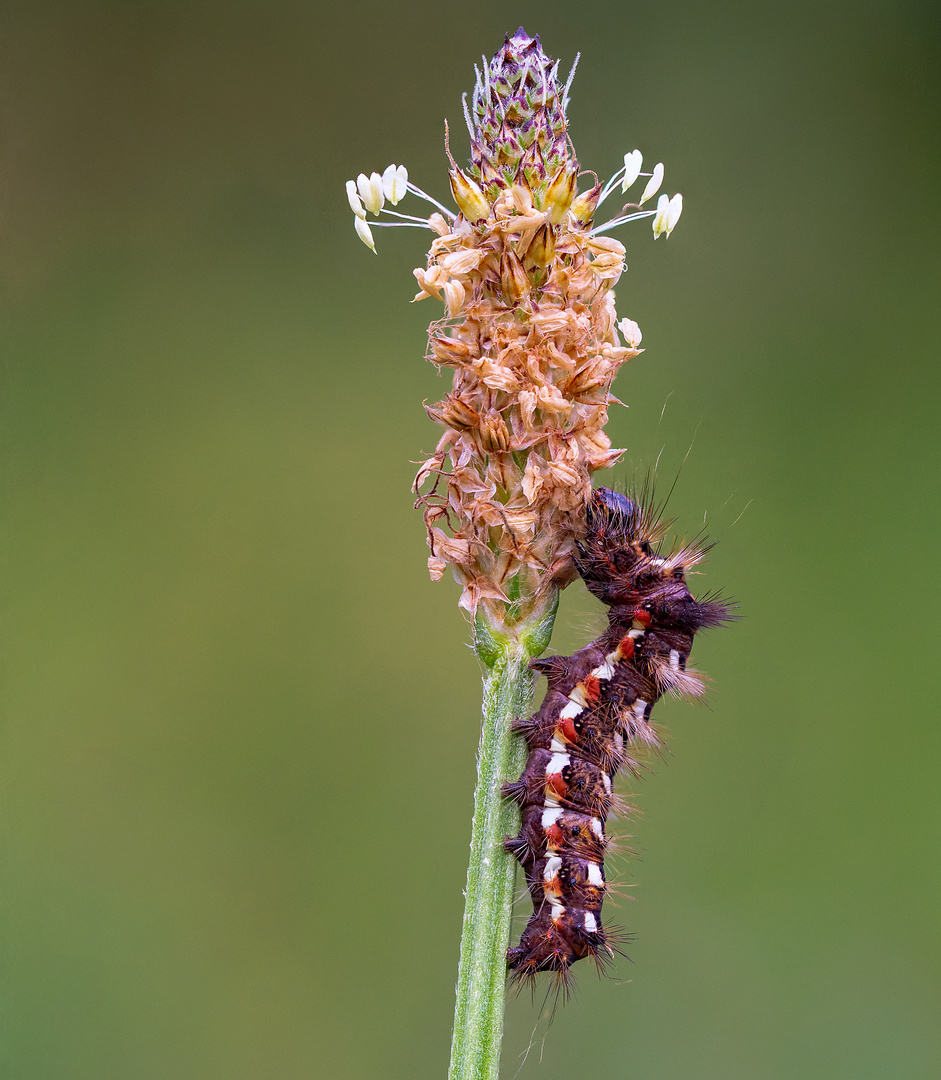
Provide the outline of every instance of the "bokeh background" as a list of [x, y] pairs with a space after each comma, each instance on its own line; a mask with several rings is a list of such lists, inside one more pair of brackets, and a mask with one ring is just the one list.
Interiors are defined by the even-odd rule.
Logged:
[[[672, 753], [639, 787], [638, 861], [614, 864], [636, 901], [614, 901], [614, 916], [637, 936], [613, 983], [583, 972], [576, 1001], [548, 1020], [527, 997], [509, 1003], [504, 1068], [506, 1077], [745, 1078], [926, 1078], [941, 1075], [938, 633], [940, 17], [937, 3], [906, 0], [764, 4], [738, 2], [389, 4], [9, 0], [0, 18], [5, 81], [0, 206], [6, 351], [3, 380], [4, 613], [2, 1074], [14, 1080], [166, 1080], [443, 1077], [447, 1061], [478, 728], [480, 676], [451, 582], [427, 581], [423, 529], [408, 492], [414, 466], [437, 438], [420, 404], [446, 388], [422, 357], [433, 301], [409, 305], [427, 237], [407, 230], [377, 232], [379, 259], [357, 242], [342, 183], [357, 173], [401, 162], [427, 191], [447, 195], [442, 119], [450, 118], [457, 157], [467, 156], [459, 103], [477, 61], [522, 22], [566, 68], [581, 50], [569, 118], [580, 162], [607, 177], [636, 144], [686, 196], [686, 214], [673, 238], [654, 244], [645, 223], [623, 231], [630, 269], [618, 287], [619, 309], [642, 324], [646, 352], [621, 373], [611, 436], [630, 453], [612, 479], [626, 481], [654, 464], [681, 528], [720, 536], [700, 586], [721, 587], [740, 602], [742, 621], [697, 643], [696, 659], [715, 681], [706, 708], [662, 702]], [[554, 647], [576, 648], [598, 624], [599, 609], [577, 585], [564, 596]]]

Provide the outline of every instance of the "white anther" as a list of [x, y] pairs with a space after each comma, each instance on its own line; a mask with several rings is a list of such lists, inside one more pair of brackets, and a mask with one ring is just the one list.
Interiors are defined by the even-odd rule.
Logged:
[[667, 226], [666, 231], [668, 237], [678, 221], [683, 209], [683, 201], [681, 193], [676, 193], [670, 201], [667, 219]]
[[385, 196], [392, 205], [396, 205], [403, 198], [407, 191], [408, 175], [405, 166], [397, 166], [390, 164], [382, 175], [382, 185]]
[[670, 205], [670, 200], [667, 194], [661, 194], [658, 200], [656, 212], [652, 224], [653, 232], [655, 239], [667, 232], [667, 228]]
[[346, 182], [346, 190], [350, 206], [354, 214], [359, 218], [365, 219], [366, 212], [357, 192], [357, 187], [355, 181], [351, 180]]
[[357, 216], [354, 219], [355, 229], [362, 242], [376, 254], [375, 245], [370, 227], [364, 219]]
[[639, 149], [635, 149], [624, 156], [624, 165], [625, 171], [624, 176], [621, 182], [621, 190], [623, 194], [636, 180], [639, 175], [643, 161], [643, 157]]
[[662, 162], [656, 165], [640, 199], [641, 205], [658, 192], [662, 184], [664, 175], [664, 166]]
[[362, 173], [357, 176], [357, 186], [360, 197], [366, 209], [374, 214], [378, 214], [382, 208], [385, 197], [383, 191], [382, 177], [377, 172], [373, 172], [369, 177]]

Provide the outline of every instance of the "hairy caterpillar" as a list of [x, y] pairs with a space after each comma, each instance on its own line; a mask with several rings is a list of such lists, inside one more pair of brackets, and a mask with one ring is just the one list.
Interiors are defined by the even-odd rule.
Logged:
[[588, 504], [586, 537], [578, 546], [576, 565], [589, 590], [609, 607], [607, 630], [596, 640], [570, 656], [535, 660], [531, 666], [548, 677], [548, 689], [539, 711], [513, 725], [526, 741], [530, 752], [520, 780], [504, 785], [503, 794], [520, 802], [522, 823], [519, 835], [506, 841], [505, 847], [523, 866], [534, 910], [517, 946], [507, 950], [507, 965], [517, 982], [532, 980], [541, 971], [553, 972], [563, 988], [568, 984], [570, 965], [590, 956], [602, 970], [613, 953], [617, 935], [603, 929], [600, 914], [606, 887], [602, 860], [608, 843], [604, 827], [609, 812], [618, 805], [612, 793], [612, 779], [621, 766], [636, 774], [640, 765], [628, 752], [659, 747], [658, 735], [649, 721], [652, 707], [665, 691], [695, 695], [703, 691], [702, 676], [685, 666], [696, 630], [727, 622], [729, 606], [715, 597], [697, 601], [686, 586], [686, 571], [702, 559], [707, 548], [697, 543], [660, 554], [663, 527], [648, 498], [634, 500], [609, 489], [598, 488]]

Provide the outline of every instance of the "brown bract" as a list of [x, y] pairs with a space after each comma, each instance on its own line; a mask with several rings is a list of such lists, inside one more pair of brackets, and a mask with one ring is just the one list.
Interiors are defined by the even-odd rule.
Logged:
[[[454, 372], [451, 393], [426, 411], [445, 430], [432, 456], [422, 464], [414, 483], [428, 532], [429, 570], [437, 580], [449, 564], [463, 589], [460, 605], [473, 614], [480, 602], [501, 622], [509, 595], [523, 590], [536, 605], [573, 576], [571, 556], [590, 494], [592, 472], [612, 465], [621, 455], [603, 431], [612, 397], [609, 390], [620, 366], [643, 350], [621, 346], [617, 333], [613, 288], [624, 268], [624, 247], [614, 239], [590, 236], [591, 225], [570, 212], [554, 213], [551, 198], [539, 210], [527, 185], [518, 182], [499, 191], [486, 218], [472, 224], [462, 215], [452, 224], [435, 214], [429, 222], [437, 233], [425, 267], [413, 271], [420, 287], [416, 300], [432, 296], [444, 302], [446, 316], [431, 326], [427, 359]], [[518, 574], [522, 590], [511, 584]]]

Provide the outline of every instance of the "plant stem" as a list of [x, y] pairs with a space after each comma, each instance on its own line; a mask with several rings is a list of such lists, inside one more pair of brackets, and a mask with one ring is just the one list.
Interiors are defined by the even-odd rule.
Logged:
[[519, 831], [519, 807], [500, 796], [503, 781], [518, 778], [526, 759], [525, 742], [509, 730], [514, 717], [529, 715], [536, 683], [528, 662], [543, 651], [550, 638], [557, 597], [553, 599], [537, 616], [514, 628], [496, 627], [477, 617], [476, 650], [489, 669], [484, 682], [483, 723], [478, 755], [478, 769], [460, 955], [449, 1080], [497, 1080], [502, 1037], [506, 973], [505, 955], [509, 938], [516, 864], [503, 850], [503, 839]]

